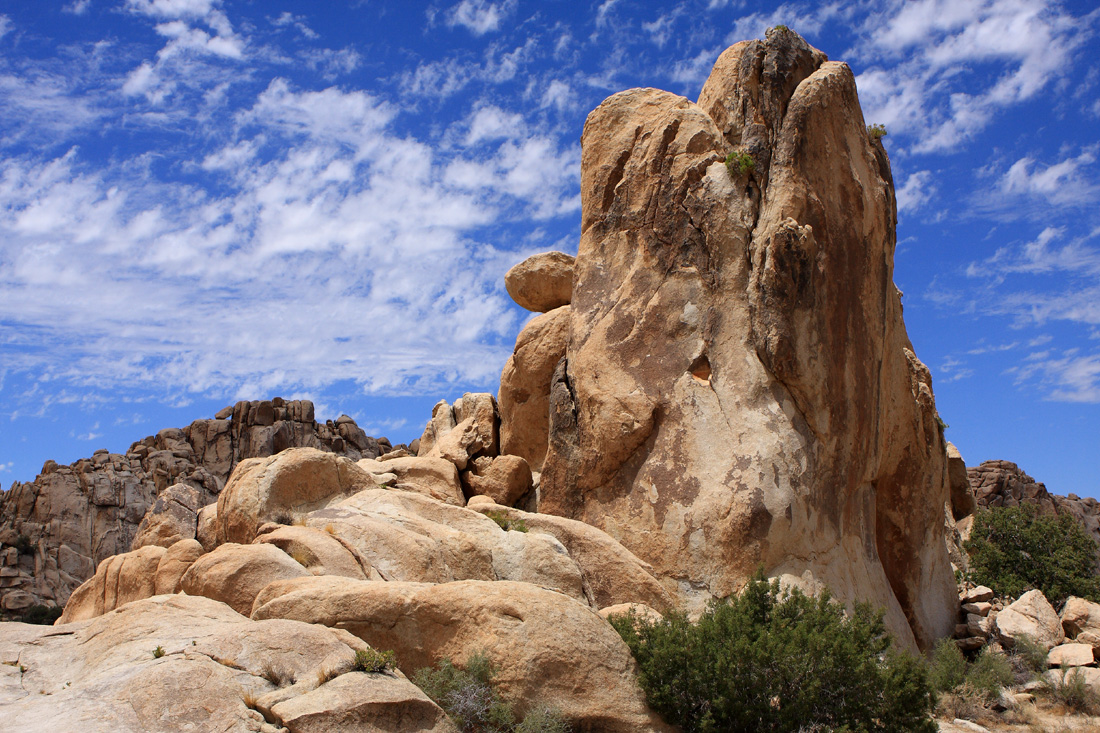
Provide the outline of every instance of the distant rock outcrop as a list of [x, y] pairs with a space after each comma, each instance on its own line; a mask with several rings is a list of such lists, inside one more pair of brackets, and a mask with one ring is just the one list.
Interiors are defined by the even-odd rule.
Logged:
[[[957, 599], [945, 542], [944, 509], [950, 500], [947, 458], [927, 368], [917, 358], [905, 332], [899, 291], [893, 284], [896, 208], [889, 162], [881, 143], [867, 134], [850, 67], [829, 60], [794, 33], [777, 27], [762, 41], [739, 42], [720, 56], [697, 103], [666, 92], [640, 88], [613, 95], [589, 116], [582, 135], [581, 236], [568, 312], [564, 356], [550, 382], [531, 387], [513, 371], [535, 340], [551, 342], [549, 322], [532, 321], [502, 379], [502, 395], [522, 394], [550, 411], [547, 450], [541, 469], [539, 510], [581, 520], [607, 531], [639, 556], [692, 608], [737, 591], [757, 567], [814, 589], [824, 584], [845, 600], [865, 599], [885, 608], [888, 626], [907, 645], [927, 646], [953, 629]], [[503, 421], [515, 420], [516, 409], [502, 410]], [[547, 358], [531, 360], [543, 374]]]
[[985, 508], [1030, 504], [1047, 514], [1068, 514], [1078, 519], [1093, 538], [1100, 542], [1100, 502], [1090, 497], [1082, 498], [1072, 492], [1067, 496], [1052, 494], [1043, 483], [1037, 481], [1012, 462], [1001, 460], [989, 460], [966, 470], [978, 506]]
[[351, 459], [374, 458], [393, 449], [388, 440], [369, 437], [346, 415], [324, 424], [316, 423], [312, 401], [275, 399], [260, 401], [243, 401], [219, 411], [213, 419], [196, 420], [183, 429], [166, 429], [133, 444], [124, 455], [101, 450], [66, 467], [49, 460], [35, 481], [15, 484], [0, 496], [0, 610], [14, 614], [34, 604], [63, 605], [76, 587], [89, 578], [104, 559], [146, 545], [168, 546], [180, 539], [195, 537], [198, 510], [216, 500], [234, 467], [243, 460], [271, 456], [290, 447], [311, 447]]

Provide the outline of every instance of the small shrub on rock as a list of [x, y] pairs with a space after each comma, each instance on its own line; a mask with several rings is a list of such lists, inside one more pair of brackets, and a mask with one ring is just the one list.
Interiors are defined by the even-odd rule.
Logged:
[[395, 654], [392, 650], [382, 651], [378, 651], [374, 649], [356, 650], [354, 666], [355, 670], [370, 673], [382, 673], [388, 669], [392, 669], [396, 664], [396, 659]]
[[499, 526], [506, 531], [511, 530], [525, 533], [529, 530], [524, 519], [511, 519], [505, 512], [498, 510], [491, 510], [484, 513]]
[[663, 621], [650, 621], [628, 615], [610, 619], [638, 661], [641, 685], [652, 708], [686, 731], [768, 731], [833, 730], [934, 732], [935, 728], [930, 716], [934, 700], [923, 661], [893, 649], [881, 615], [865, 604], [858, 604], [850, 618], [827, 594], [815, 599], [796, 590], [785, 590], [759, 572], [739, 596], [715, 604], [694, 624], [681, 613], [670, 613]]
[[497, 671], [483, 652], [472, 654], [464, 668], [457, 667], [448, 659], [444, 659], [434, 668], [422, 668], [415, 673], [413, 681], [419, 687], [446, 712], [458, 729], [464, 733], [506, 733], [514, 727], [514, 717], [511, 706], [502, 699], [492, 687], [492, 680]]
[[975, 583], [988, 586], [1000, 595], [1017, 597], [1030, 589], [1039, 589], [1057, 609], [1072, 595], [1100, 602], [1100, 579], [1096, 567], [1097, 544], [1076, 519], [1068, 514], [1053, 516], [1040, 514], [1034, 506], [1025, 504], [1015, 507], [994, 508], [979, 512], [975, 518], [970, 537], [964, 544], [970, 560], [970, 576]]
[[754, 171], [755, 165], [755, 161], [749, 153], [739, 150], [729, 152], [725, 160], [725, 164], [731, 177], [746, 176]]
[[[867, 126], [867, 130], [869, 137], [873, 140], [880, 140], [888, 134], [886, 127], [883, 125], [878, 123]], [[937, 419], [941, 426], [941, 429], [947, 426], [937, 414]]]

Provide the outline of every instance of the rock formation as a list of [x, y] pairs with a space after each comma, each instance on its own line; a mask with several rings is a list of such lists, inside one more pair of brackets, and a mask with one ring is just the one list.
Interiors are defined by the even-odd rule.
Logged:
[[1095, 540], [1100, 541], [1100, 502], [1090, 497], [1081, 498], [1074, 494], [1063, 496], [1050, 493], [1044, 484], [1036, 481], [1011, 461], [991, 460], [966, 470], [978, 506], [983, 507], [1017, 506], [1021, 504], [1032, 504], [1045, 514], [1068, 514], [1076, 518]]
[[[527, 425], [515, 405], [548, 403], [549, 422], [546, 458], [525, 447], [532, 468], [540, 468], [539, 509], [600, 527], [632, 550], [692, 609], [736, 591], [757, 567], [815, 589], [824, 583], [846, 601], [865, 599], [885, 608], [889, 626], [905, 644], [927, 646], [954, 628], [956, 594], [944, 540], [944, 509], [950, 499], [947, 460], [927, 368], [917, 358], [905, 333], [899, 292], [892, 283], [896, 214], [893, 184], [886, 152], [866, 131], [851, 70], [779, 27], [764, 40], [739, 43], [721, 54], [697, 104], [667, 92], [639, 88], [613, 95], [588, 117], [582, 138], [582, 231], [568, 310], [555, 317], [569, 324], [551, 326], [550, 313], [525, 328], [501, 381], [502, 424]], [[548, 384], [544, 381], [558, 339], [565, 340], [564, 354]], [[545, 353], [528, 361], [527, 352], [545, 345]], [[501, 429], [505, 436], [533, 429]]]
[[290, 447], [309, 447], [342, 455], [353, 461], [376, 457], [393, 449], [387, 440], [368, 437], [348, 415], [322, 425], [315, 422], [312, 402], [277, 398], [269, 401], [239, 402], [218, 412], [213, 420], [196, 420], [183, 429], [166, 429], [133, 444], [125, 455], [102, 450], [67, 467], [48, 461], [34, 482], [16, 483], [0, 497], [0, 574], [0, 611], [18, 612], [34, 604], [63, 605], [73, 590], [92, 575], [100, 561], [148, 543], [168, 547], [180, 538], [195, 538], [198, 510], [216, 500], [235, 465], [247, 459], [270, 456]]

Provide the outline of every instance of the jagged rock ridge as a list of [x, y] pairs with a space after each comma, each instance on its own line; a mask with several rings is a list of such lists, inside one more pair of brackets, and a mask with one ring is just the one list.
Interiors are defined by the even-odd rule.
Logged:
[[168, 428], [134, 443], [124, 455], [101, 450], [66, 467], [48, 460], [34, 482], [16, 482], [0, 498], [0, 611], [17, 612], [34, 604], [63, 605], [73, 590], [90, 576], [103, 559], [131, 550], [147, 512], [176, 512], [193, 523], [198, 509], [215, 501], [234, 467], [243, 459], [273, 455], [289, 447], [312, 447], [356, 460], [375, 457], [392, 449], [388, 440], [369, 437], [346, 415], [323, 424], [315, 422], [312, 401], [275, 399], [259, 401], [241, 401], [218, 412], [213, 419], [198, 419], [182, 429]]

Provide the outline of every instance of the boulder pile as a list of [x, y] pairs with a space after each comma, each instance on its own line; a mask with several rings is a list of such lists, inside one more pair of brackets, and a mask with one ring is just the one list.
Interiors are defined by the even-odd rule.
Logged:
[[966, 470], [978, 507], [1009, 507], [1027, 504], [1035, 505], [1040, 512], [1047, 514], [1068, 514], [1076, 518], [1095, 540], [1100, 541], [1100, 502], [1090, 497], [1082, 498], [1071, 492], [1067, 497], [1050, 493], [1044, 484], [1037, 481], [1012, 462], [1001, 460], [989, 460]]
[[180, 539], [196, 537], [199, 510], [216, 500], [235, 466], [247, 459], [270, 456], [290, 447], [311, 447], [355, 460], [376, 457], [393, 449], [388, 440], [369, 437], [346, 415], [323, 424], [315, 422], [312, 401], [275, 399], [259, 401], [242, 401], [218, 411], [213, 419], [196, 420], [182, 429], [165, 429], [134, 443], [124, 455], [101, 450], [66, 467], [48, 460], [34, 482], [16, 483], [0, 496], [0, 612], [17, 613], [35, 604], [63, 605], [75, 588], [91, 576], [99, 563], [112, 556], [147, 545], [169, 546]]

